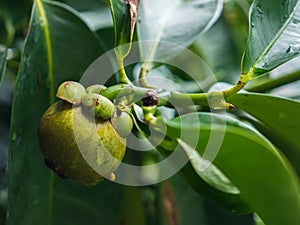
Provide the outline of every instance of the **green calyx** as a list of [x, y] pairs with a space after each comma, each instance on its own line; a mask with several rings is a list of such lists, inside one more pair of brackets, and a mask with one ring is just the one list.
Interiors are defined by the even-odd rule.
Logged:
[[128, 113], [119, 111], [117, 111], [113, 116], [111, 119], [111, 123], [120, 136], [125, 138], [126, 137], [131, 133], [133, 126], [133, 121], [131, 117]]
[[107, 88], [103, 85], [98, 84], [89, 86], [86, 90], [80, 83], [70, 81], [66, 81], [59, 86], [56, 96], [62, 100], [63, 100], [74, 105], [78, 105], [81, 103], [82, 107], [93, 116], [100, 119], [106, 120], [110, 119], [112, 115], [116, 110], [114, 104], [107, 98], [99, 94], [101, 91]]
[[85, 95], [84, 95], [81, 100], [82, 107], [93, 116], [100, 119], [107, 120], [111, 118], [116, 109], [114, 105], [110, 100], [103, 96], [98, 94], [93, 93], [89, 93]]
[[99, 94], [101, 91], [106, 89], [107, 88], [103, 85], [99, 84], [94, 84], [96, 85], [92, 85], [86, 88], [86, 92], [88, 93], [92, 93]]
[[62, 100], [66, 101], [72, 104], [80, 104], [81, 100], [81, 99], [86, 93], [86, 91], [84, 87], [79, 83], [71, 81], [68, 81], [64, 82], [59, 86], [57, 91], [56, 96]]

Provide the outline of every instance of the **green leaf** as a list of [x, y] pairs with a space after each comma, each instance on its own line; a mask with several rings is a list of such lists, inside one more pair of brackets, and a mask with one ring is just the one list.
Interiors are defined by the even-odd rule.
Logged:
[[103, 1], [99, 0], [88, 0], [82, 1], [74, 0], [71, 0], [67, 1], [68, 6], [69, 5], [74, 9], [80, 12], [81, 15], [92, 30], [94, 31], [110, 27], [113, 27], [113, 22], [110, 10], [109, 4], [107, 4]]
[[1, 45], [0, 46], [0, 86], [1, 88], [1, 84], [3, 80], [5, 74], [6, 64], [7, 52], [7, 48], [5, 46]]
[[[203, 168], [205, 169], [207, 165], [197, 165], [195, 161], [186, 164], [180, 171], [180, 174], [194, 190], [212, 199], [219, 205], [228, 212], [241, 213], [245, 213], [250, 211], [249, 206], [244, 201], [239, 194], [240, 192], [231, 182], [223, 172], [218, 169], [215, 165], [209, 168], [209, 172], [203, 173]], [[191, 146], [195, 146], [198, 142], [199, 131], [201, 134], [203, 129], [199, 130], [199, 122], [197, 114], [187, 114], [191, 116], [180, 117], [170, 120], [167, 124], [168, 128], [167, 135], [170, 137], [175, 138], [174, 142], [178, 142], [175, 140], [180, 137], [182, 140], [180, 141], [179, 150], [183, 151], [183, 156], [191, 154]], [[161, 153], [166, 157], [170, 155], [176, 146], [173, 143], [171, 148], [162, 145], [158, 147]], [[200, 124], [210, 124], [212, 122], [208, 116], [203, 116], [201, 119]], [[191, 131], [181, 130], [181, 123], [187, 126], [190, 126]], [[187, 141], [189, 137], [193, 137], [194, 138]], [[200, 157], [199, 153], [197, 157]]]
[[33, 7], [29, 33], [26, 39], [14, 94], [11, 128], [11, 132], [9, 168], [10, 177], [9, 188], [7, 225], [50, 224], [56, 225], [67, 224], [85, 225], [102, 223], [109, 225], [115, 224], [117, 217], [117, 211], [110, 208], [118, 208], [120, 202], [122, 187], [110, 182], [104, 182], [94, 187], [88, 187], [70, 180], [62, 180], [55, 175], [45, 166], [43, 157], [39, 148], [37, 138], [37, 130], [40, 118], [48, 106], [55, 101], [55, 92], [59, 84], [66, 80], [79, 80], [86, 69], [102, 52], [98, 40], [88, 27], [80, 18], [76, 12], [66, 5], [53, 1], [46, 1], [36, 0]]
[[[220, 138], [224, 134], [224, 138], [217, 154], [213, 162], [229, 179], [241, 192], [239, 196], [263, 219], [265, 223], [275, 225], [286, 224], [295, 225], [299, 223], [300, 202], [299, 185], [298, 179], [291, 168], [289, 163], [279, 154], [271, 143], [259, 133], [250, 127], [234, 119], [224, 116], [206, 113], [200, 113], [196, 114], [188, 114], [172, 120], [167, 123], [168, 129], [168, 135], [171, 137], [178, 137], [184, 133], [184, 141], [192, 146], [195, 141], [198, 137], [196, 135], [199, 129], [200, 124], [200, 133], [196, 148], [200, 155], [202, 156], [212, 133]], [[190, 180], [189, 182], [196, 186], [199, 180]], [[195, 121], [195, 115], [197, 115], [199, 122]], [[224, 133], [224, 122], [227, 122]], [[192, 179], [187, 176], [184, 179]]]
[[247, 37], [248, 24], [248, 17], [244, 11], [248, 11], [248, 3], [246, 1], [242, 2], [238, 1], [226, 1], [224, 5], [224, 9], [221, 17], [212, 28], [196, 40], [191, 47], [192, 51], [199, 55], [208, 65], [217, 77], [220, 80], [232, 83], [236, 82], [236, 75], [240, 73], [240, 65], [241, 55], [243, 51]]
[[[167, 181], [163, 183], [163, 198], [166, 203], [171, 203], [173, 208], [175, 212], [173, 212], [179, 221], [178, 220], [178, 224], [183, 225], [207, 225], [206, 217], [203, 202], [203, 198], [188, 185], [177, 175], [176, 175]], [[167, 206], [165, 210], [169, 208], [167, 208]]]
[[193, 149], [193, 148], [183, 141], [179, 139], [178, 138], [178, 142], [181, 147], [185, 152], [187, 155], [192, 166], [197, 174], [206, 182], [213, 187], [219, 190], [227, 193], [236, 194], [240, 194], [240, 190], [234, 186], [228, 178], [213, 164], [208, 160], [207, 160], [203, 157], [200, 156], [198, 152]]
[[139, 5], [139, 0], [110, 0], [111, 11], [113, 17], [115, 37], [115, 47], [120, 47], [115, 49], [117, 58], [123, 59], [129, 54], [131, 47], [131, 43], [133, 36], [134, 28], [136, 23], [137, 17], [137, 12]]
[[300, 125], [296, 120], [300, 114], [300, 102], [295, 100], [263, 94], [258, 94], [247, 93], [243, 94], [238, 94], [232, 97], [228, 100], [235, 105], [235, 106], [244, 110], [260, 121], [268, 129], [260, 130], [267, 136], [276, 144], [278, 145], [280, 149], [284, 152], [297, 170], [298, 174], [300, 174], [300, 167], [299, 163], [300, 159], [300, 145], [299, 141]]
[[260, 217], [256, 214], [254, 214], [254, 219], [255, 225], [265, 225], [263, 221], [260, 219], [262, 218], [258, 218]]
[[277, 0], [269, 1], [271, 0], [255, 0], [251, 6], [250, 15], [249, 36], [242, 62], [242, 73], [245, 74], [249, 73], [250, 77], [261, 75], [273, 69], [283, 63], [295, 57], [300, 54], [300, 47], [299, 49], [300, 41], [299, 37], [300, 27], [300, 2], [297, 0], [282, 1], [278, 2]]
[[99, 6], [110, 5], [104, 0], [87, 0], [83, 1], [71, 0], [67, 0], [66, 3], [74, 9], [80, 12], [86, 12], [91, 11], [96, 8], [99, 8]]
[[233, 82], [236, 80], [236, 74], [239, 74], [240, 70], [240, 54], [237, 50], [236, 42], [234, 42], [233, 35], [230, 30], [223, 17], [206, 33], [202, 35], [194, 42], [192, 46], [192, 50], [198, 55], [203, 58], [208, 65], [217, 77], [218, 78], [224, 81]]
[[192, 44], [201, 33], [203, 33], [211, 27], [218, 18], [222, 10], [223, 5], [223, 1], [213, 0], [192, 0], [188, 1], [180, 0], [166, 0], [162, 1], [158, 0], [153, 0], [151, 1], [141, 1], [139, 12], [138, 27], [138, 33], [139, 41], [152, 41], [150, 42], [140, 42], [140, 49], [142, 60], [147, 61], [143, 66], [147, 70], [151, 68], [151, 61], [166, 59], [174, 57], [182, 51], [184, 47], [187, 47]]

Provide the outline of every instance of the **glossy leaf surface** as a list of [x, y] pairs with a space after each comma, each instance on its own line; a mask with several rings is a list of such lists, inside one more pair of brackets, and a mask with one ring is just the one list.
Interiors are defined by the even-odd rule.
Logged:
[[242, 73], [245, 74], [250, 72], [252, 76], [257, 76], [265, 73], [300, 54], [300, 2], [297, 0], [284, 0], [280, 1], [274, 0], [255, 0], [251, 7], [250, 14], [249, 37], [242, 63]]
[[282, 151], [286, 154], [297, 170], [300, 175], [300, 167], [299, 163], [300, 157], [300, 145], [299, 141], [300, 125], [299, 121], [297, 119], [300, 114], [300, 102], [290, 99], [263, 94], [243, 93], [245, 94], [238, 94], [230, 98], [229, 101], [237, 107], [242, 109], [249, 113], [257, 119], [264, 125], [269, 129], [262, 130], [265, 134], [267, 136], [279, 146]]
[[[201, 57], [202, 57], [212, 70], [217, 77], [217, 78], [222, 79], [229, 81], [232, 81], [236, 79], [236, 74], [239, 74], [240, 68], [240, 55], [236, 48], [236, 43], [234, 42], [233, 35], [228, 28], [228, 26], [224, 18], [221, 18], [206, 34], [202, 35], [194, 42], [192, 46], [192, 50]], [[219, 59], [222, 58], [222, 60]]]
[[104, 182], [94, 187], [88, 187], [70, 180], [63, 180], [54, 175], [44, 164], [44, 160], [38, 145], [37, 136], [37, 130], [40, 118], [48, 106], [55, 101], [55, 93], [59, 84], [67, 80], [79, 80], [86, 68], [100, 55], [102, 51], [97, 39], [75, 11], [63, 4], [57, 2], [36, 0], [32, 12], [30, 31], [26, 39], [14, 95], [11, 129], [10, 156], [9, 162], [10, 174], [7, 220], [7, 225], [51, 224], [55, 225], [68, 224], [84, 225], [101, 223], [106, 224], [115, 224], [117, 217], [117, 211], [109, 210], [119, 205], [122, 187], [109, 182]]
[[[248, 126], [234, 119], [227, 117], [202, 113], [198, 113], [198, 120], [200, 123], [200, 135], [195, 149], [202, 155], [206, 147], [210, 136], [212, 132], [225, 136], [223, 140], [217, 155], [213, 162], [229, 179], [241, 192], [240, 197], [264, 220], [266, 224], [279, 225], [284, 223], [297, 225], [299, 220], [300, 204], [299, 183], [289, 163], [279, 154], [271, 143], [259, 133]], [[195, 133], [199, 128], [199, 124], [195, 119], [195, 115], [191, 114], [187, 114], [179, 118], [174, 119], [167, 123], [169, 136], [176, 137], [180, 136], [180, 133], [184, 132], [186, 137], [184, 141], [192, 145], [195, 140]], [[222, 123], [226, 120], [226, 129], [222, 130]], [[197, 185], [197, 180], [190, 180], [190, 183]], [[190, 177], [186, 175], [186, 180]], [[214, 120], [214, 126], [211, 125]], [[281, 204], [285, 205], [284, 209]], [[184, 122], [181, 126], [182, 120]]]
[[[183, 50], [184, 47], [188, 47], [199, 35], [211, 27], [218, 18], [222, 10], [223, 4], [223, 0], [193, 0], [189, 1], [179, 0], [167, 0], [163, 1], [157, 0], [143, 0], [140, 5], [138, 20], [138, 33], [139, 41], [152, 41], [150, 42], [140, 42], [140, 49], [142, 60], [148, 61], [165, 59], [174, 57]], [[142, 67], [149, 67], [149, 65], [145, 65]]]
[[204, 34], [199, 37], [191, 46], [191, 50], [196, 52], [206, 62], [217, 77], [217, 78], [230, 83], [236, 82], [236, 78], [240, 71], [240, 66], [241, 56], [245, 46], [245, 42], [247, 41], [248, 28], [247, 24], [248, 20], [247, 14], [250, 7], [250, 3], [237, 1], [224, 1], [224, 9], [219, 20]]
[[136, 22], [137, 18], [137, 12], [139, 5], [139, 0], [110, 0], [110, 5], [114, 23], [115, 41], [115, 47], [120, 47], [115, 49], [118, 58], [123, 59], [128, 55], [131, 48], [131, 43]]
[[206, 182], [213, 187], [219, 190], [227, 193], [236, 194], [240, 194], [240, 190], [234, 186], [226, 176], [213, 164], [208, 160], [207, 160], [203, 157], [200, 156], [197, 151], [196, 152], [193, 148], [183, 141], [179, 139], [178, 142], [181, 147], [185, 152], [187, 155], [192, 166], [197, 174]]
[[93, 31], [99, 30], [100, 29], [109, 28], [113, 27], [113, 22], [110, 10], [109, 3], [104, 2], [106, 1], [92, 0], [79, 1], [75, 0], [68, 0], [66, 3], [74, 9], [80, 12], [80, 13], [86, 22]]

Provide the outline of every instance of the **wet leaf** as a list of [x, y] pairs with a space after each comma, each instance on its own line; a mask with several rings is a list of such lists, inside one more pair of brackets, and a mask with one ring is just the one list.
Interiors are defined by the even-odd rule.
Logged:
[[84, 225], [101, 223], [109, 225], [115, 224], [118, 212], [110, 209], [119, 207], [122, 187], [109, 182], [104, 182], [94, 187], [88, 187], [70, 180], [62, 180], [55, 175], [45, 166], [43, 157], [39, 148], [37, 138], [37, 130], [40, 118], [48, 106], [55, 101], [55, 92], [60, 83], [67, 80], [78, 81], [86, 69], [102, 52], [98, 40], [85, 23], [78, 17], [78, 13], [64, 4], [53, 1], [46, 1], [36, 0], [33, 7], [29, 33], [26, 39], [15, 89], [12, 114], [9, 169], [10, 175], [8, 203], [8, 214], [7, 225], [51, 224], [55, 225], [68, 224]]
[[242, 62], [242, 73], [245, 74], [249, 73], [252, 77], [264, 74], [285, 62], [299, 55], [300, 53], [300, 40], [299, 36], [300, 30], [300, 2], [297, 0], [279, 0], [281, 1], [273, 0], [257, 0], [252, 3], [250, 13], [249, 36], [247, 45]]

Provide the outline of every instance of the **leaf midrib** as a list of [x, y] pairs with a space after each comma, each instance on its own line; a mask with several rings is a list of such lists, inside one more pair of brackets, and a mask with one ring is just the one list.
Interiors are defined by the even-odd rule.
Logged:
[[[278, 31], [272, 40], [262, 53], [254, 63], [252, 67], [246, 72], [249, 73], [249, 71], [254, 71], [254, 68], [256, 68], [256, 66], [265, 56], [273, 46], [280, 37], [282, 33], [283, 33], [285, 29], [290, 23], [290, 22], [294, 16], [296, 11], [299, 6], [300, 2], [298, 1], [295, 6], [293, 11], [290, 15], [290, 16]], [[250, 15], [254, 9], [255, 8], [257, 4], [253, 4], [252, 9], [251, 7]], [[251, 26], [251, 19], [250, 21], [250, 28]]]
[[39, 12], [41, 20], [41, 27], [44, 34], [45, 41], [46, 45], [47, 58], [48, 68], [48, 75], [50, 86], [50, 102], [51, 104], [55, 102], [55, 98], [54, 81], [53, 61], [52, 45], [50, 33], [48, 20], [46, 16], [45, 10], [43, 6], [42, 0], [34, 0], [35, 3], [37, 7], [37, 11]]
[[[160, 24], [162, 25], [158, 32], [158, 33], [154, 41], [154, 46], [152, 46], [151, 50], [148, 54], [144, 60], [146, 61], [142, 64], [142, 68], [144, 68], [147, 70], [151, 68], [152, 61], [154, 56], [155, 56], [158, 46], [164, 30], [166, 29], [166, 21], [168, 21], [168, 16], [174, 14], [173, 11], [178, 8], [178, 6], [185, 2], [178, 2], [177, 4], [172, 7], [170, 7], [168, 8], [168, 12], [164, 14], [164, 15], [161, 19], [162, 23]], [[210, 20], [200, 33], [197, 35], [199, 35], [205, 32], [211, 27], [218, 17], [221, 10], [223, 6], [223, 0], [217, 0], [217, 6], [214, 14]], [[211, 2], [209, 1], [206, 1], [201, 3], [204, 4]], [[176, 43], [175, 43], [176, 45], [178, 44]]]
[[[53, 62], [52, 44], [51, 39], [48, 20], [46, 16], [45, 10], [43, 6], [42, 0], [34, 0], [36, 7], [41, 19], [41, 21], [40, 25], [43, 32], [46, 46], [47, 57], [48, 71], [48, 76], [50, 88], [50, 94], [49, 98], [50, 104], [53, 104], [55, 101], [54, 77]], [[50, 171], [49, 184], [48, 206], [48, 211], [47, 224], [50, 225], [52, 224], [52, 213], [53, 205], [54, 183], [54, 175], [52, 171]]]

